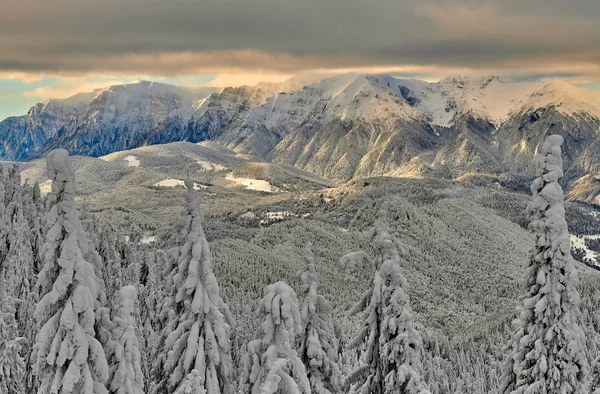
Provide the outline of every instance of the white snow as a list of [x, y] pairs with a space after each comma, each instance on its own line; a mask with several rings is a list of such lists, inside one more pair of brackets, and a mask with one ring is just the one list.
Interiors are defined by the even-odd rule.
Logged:
[[141, 240], [140, 239], [140, 243], [147, 244], [154, 242], [157, 240], [157, 236], [153, 236], [148, 234], [144, 234]]
[[242, 185], [249, 189], [254, 190], [268, 192], [272, 192], [272, 188], [270, 183], [268, 181], [249, 178], [238, 177], [234, 177], [232, 174], [228, 174], [225, 179], [231, 182], [237, 183]]
[[572, 116], [582, 113], [586, 113], [595, 117], [600, 118], [600, 95], [596, 92], [589, 91], [589, 90], [577, 87], [564, 81], [555, 80], [545, 83], [541, 86], [526, 99], [522, 108], [534, 109], [543, 108], [553, 106], [560, 112], [567, 115]]
[[[432, 83], [411, 79], [399, 79], [389, 75], [372, 75], [346, 74], [325, 79], [302, 89], [268, 98], [264, 104], [250, 110], [245, 121], [247, 127], [258, 123], [283, 134], [291, 132], [313, 115], [320, 114], [318, 121], [324, 123], [334, 118], [349, 119], [360, 119], [384, 121], [399, 119], [428, 119], [432, 124], [447, 127], [453, 124], [456, 117], [468, 113], [488, 120], [498, 127], [514, 113], [553, 105], [559, 111], [570, 116], [583, 112], [600, 118], [600, 95], [564, 82], [556, 81], [516, 81], [495, 76], [471, 77], [451, 77]], [[400, 86], [410, 89], [410, 95], [417, 100], [411, 106], [402, 96]]]
[[198, 160], [197, 163], [198, 164], [202, 167], [204, 171], [220, 171], [227, 170], [227, 167], [226, 167], [222, 165], [203, 160]]
[[270, 219], [282, 219], [286, 217], [288, 217], [297, 216], [292, 213], [287, 211], [280, 211], [276, 212], [266, 212], [266, 217]]
[[[162, 180], [154, 184], [154, 186], [165, 187], [179, 187], [177, 186], [185, 187], [185, 185], [184, 181], [179, 179], [168, 178], [163, 180]], [[201, 188], [207, 189], [207, 186], [196, 183], [194, 183], [194, 187], [197, 191]]]
[[133, 167], [138, 167], [140, 166], [140, 162], [135, 156], [131, 155], [127, 156], [124, 159], [127, 163], [128, 166]]
[[585, 239], [590, 239], [595, 240], [600, 239], [600, 234], [596, 235], [585, 235], [580, 237], [572, 234], [570, 234], [571, 247], [576, 248], [580, 248], [584, 250], [585, 254], [584, 258], [594, 261], [597, 257], [597, 253], [589, 249], [585, 244]]
[[44, 181], [39, 183], [40, 191], [41, 195], [46, 195], [50, 193], [52, 189], [52, 181], [50, 180], [46, 180]]
[[519, 82], [494, 76], [487, 77], [450, 77], [435, 83], [429, 83], [417, 80], [397, 80], [401, 85], [410, 89], [419, 102], [414, 106], [426, 115], [434, 125], [449, 127], [453, 122], [455, 117], [467, 113], [488, 119], [497, 126], [506, 120], [523, 102], [527, 97], [542, 85], [540, 82]]

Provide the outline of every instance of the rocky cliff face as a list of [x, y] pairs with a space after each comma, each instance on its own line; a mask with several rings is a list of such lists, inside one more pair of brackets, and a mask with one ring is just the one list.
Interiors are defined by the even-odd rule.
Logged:
[[190, 89], [149, 82], [113, 86], [64, 100], [53, 100], [34, 106], [26, 116], [9, 118], [0, 123], [0, 158], [24, 160], [41, 156], [53, 148], [63, 147], [75, 154], [96, 156], [140, 146], [180, 141], [214, 141], [235, 152], [252, 155], [264, 160], [288, 164], [336, 180], [343, 181], [358, 177], [383, 175], [457, 178], [471, 174], [509, 174], [527, 177], [534, 175], [531, 161], [547, 134], [559, 134], [565, 137], [564, 152], [567, 183], [600, 172], [600, 96], [560, 81], [540, 82], [517, 82], [496, 77], [466, 78], [448, 78], [436, 83], [395, 78], [389, 75], [355, 75], [347, 74], [312, 82], [296, 78], [282, 83], [220, 89]]

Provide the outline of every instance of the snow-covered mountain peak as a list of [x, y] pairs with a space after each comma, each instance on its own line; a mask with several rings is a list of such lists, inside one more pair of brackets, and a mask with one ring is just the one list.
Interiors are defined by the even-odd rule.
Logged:
[[558, 111], [569, 116], [583, 116], [590, 115], [600, 119], [600, 94], [586, 89], [575, 86], [567, 82], [559, 80], [543, 81], [529, 96], [524, 99], [521, 110], [536, 110], [540, 108], [553, 107]]

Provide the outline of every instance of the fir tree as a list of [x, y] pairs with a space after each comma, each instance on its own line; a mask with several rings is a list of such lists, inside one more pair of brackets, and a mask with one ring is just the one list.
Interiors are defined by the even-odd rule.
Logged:
[[305, 263], [300, 275], [301, 293], [304, 297], [301, 309], [301, 316], [303, 329], [300, 338], [299, 356], [305, 365], [312, 392], [316, 394], [329, 394], [340, 390], [341, 374], [337, 362], [336, 344], [333, 326], [330, 315], [332, 308], [327, 299], [318, 293], [318, 283], [314, 256], [310, 244], [305, 246], [303, 258]]
[[161, 337], [162, 348], [158, 358], [155, 371], [160, 374], [155, 393], [175, 392], [192, 371], [196, 369], [201, 387], [210, 393], [232, 393], [232, 361], [230, 353], [230, 335], [234, 322], [228, 307], [221, 298], [218, 285], [213, 272], [212, 259], [208, 243], [202, 227], [203, 216], [198, 199], [198, 195], [191, 181], [186, 181], [187, 192], [185, 208], [181, 216], [181, 225], [180, 238], [184, 243], [177, 248], [177, 265], [171, 273], [173, 289], [170, 299], [170, 319], [163, 331]]
[[109, 392], [117, 394], [144, 394], [144, 379], [141, 367], [141, 356], [139, 348], [139, 343], [136, 334], [137, 325], [134, 315], [134, 305], [137, 299], [137, 292], [134, 286], [125, 286], [120, 291], [120, 307], [116, 315], [113, 319], [114, 327], [112, 333], [112, 338], [107, 346], [108, 350], [107, 355], [110, 367], [109, 374]]
[[374, 272], [371, 284], [360, 300], [351, 310], [351, 315], [363, 311], [365, 319], [361, 328], [349, 344], [350, 349], [364, 344], [366, 348], [361, 359], [362, 365], [347, 377], [347, 384], [354, 384], [361, 394], [385, 394], [389, 393], [424, 394], [429, 392], [423, 380], [423, 371], [421, 358], [422, 340], [414, 325], [414, 320], [407, 291], [408, 286], [400, 266], [400, 257], [390, 237], [388, 227], [388, 212], [387, 203], [383, 203], [372, 231], [372, 246], [376, 256], [371, 260], [365, 252], [355, 252], [342, 257], [340, 262], [343, 267], [353, 270], [360, 268], [366, 263], [371, 266]]
[[585, 352], [585, 338], [580, 326], [579, 295], [577, 289], [577, 275], [570, 249], [570, 242], [565, 215], [562, 189], [557, 180], [563, 176], [561, 149], [563, 138], [553, 134], [546, 139], [536, 160], [536, 178], [531, 187], [533, 197], [527, 209], [530, 230], [533, 234], [535, 243], [526, 272], [525, 284], [527, 293], [522, 299], [517, 310], [517, 317], [513, 322], [514, 332], [508, 347], [508, 356], [505, 361], [501, 393], [536, 393], [553, 394], [586, 393], [588, 369]]
[[300, 394], [310, 394], [311, 391], [305, 368], [295, 349], [296, 338], [302, 333], [301, 319], [298, 302], [295, 292], [285, 283], [280, 281], [265, 288], [263, 299], [259, 302], [258, 314], [261, 330], [262, 338], [251, 341], [248, 345], [248, 352], [245, 357], [244, 364], [244, 381], [249, 387], [249, 394], [285, 394], [289, 393]]
[[203, 379], [201, 375], [198, 370], [194, 369], [188, 375], [182, 384], [179, 388], [174, 394], [208, 394], [204, 387], [203, 383]]
[[89, 207], [87, 203], [84, 203], [82, 207], [81, 216], [81, 223], [85, 233], [87, 249], [84, 252], [84, 258], [94, 266], [97, 282], [98, 299], [100, 303], [100, 306], [105, 306], [107, 302], [104, 279], [104, 266], [101, 255], [99, 254], [98, 250], [100, 243], [96, 231], [96, 224], [95, 219], [89, 211]]
[[23, 346], [27, 343], [27, 339], [18, 335], [18, 325], [15, 317], [17, 300], [5, 293], [5, 285], [0, 282], [0, 393], [7, 394], [21, 394], [25, 392], [26, 376], [26, 364], [22, 352]]
[[94, 308], [97, 304], [97, 281], [93, 265], [84, 259], [82, 251], [86, 249], [85, 237], [74, 207], [76, 191], [75, 184], [75, 174], [66, 150], [59, 149], [49, 153], [47, 159], [48, 176], [52, 181], [52, 191], [48, 199], [47, 231], [42, 252], [44, 264], [38, 278], [38, 286], [43, 296], [37, 306], [35, 313], [40, 329], [36, 337], [33, 355], [35, 362], [34, 370], [41, 381], [38, 394], [58, 393], [91, 394], [103, 394], [108, 392], [104, 385], [108, 378], [108, 368], [104, 351], [94, 332], [95, 312]]
[[[24, 334], [32, 329], [35, 325], [33, 321], [33, 312], [35, 301], [32, 282], [34, 277], [33, 268], [34, 261], [33, 248], [31, 244], [31, 230], [27, 220], [24, 216], [20, 205], [16, 213], [12, 226], [12, 230], [8, 236], [10, 247], [5, 263], [4, 275], [5, 283], [11, 288], [6, 290], [18, 301], [16, 308], [20, 333]], [[33, 340], [33, 334], [23, 335]]]

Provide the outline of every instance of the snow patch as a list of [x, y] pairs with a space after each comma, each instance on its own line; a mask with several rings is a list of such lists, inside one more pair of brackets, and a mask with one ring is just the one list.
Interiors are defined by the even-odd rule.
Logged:
[[148, 244], [154, 242], [156, 242], [157, 238], [157, 236], [150, 235], [145, 233], [140, 241], [140, 243], [144, 244]]
[[580, 237], [575, 235], [570, 234], [571, 248], [580, 248], [584, 250], [585, 254], [584, 258], [593, 261], [597, 258], [597, 253], [589, 249], [585, 244], [585, 239], [591, 239], [595, 240], [600, 239], [600, 234], [596, 235], [585, 235]]
[[47, 181], [40, 182], [39, 185], [41, 195], [46, 195], [50, 193], [52, 189], [52, 181], [50, 180], [45, 180]]
[[223, 166], [222, 165], [210, 162], [210, 161], [199, 160], [195, 162], [200, 165], [203, 169], [205, 171], [220, 171], [227, 170], [227, 167]]
[[138, 167], [140, 166], [140, 162], [135, 156], [131, 155], [127, 156], [124, 159], [127, 163], [128, 166], [133, 167]]
[[[185, 185], [184, 181], [179, 179], [168, 178], [154, 184], [154, 186], [165, 187], [179, 187], [177, 186], [185, 187]], [[207, 189], [207, 186], [196, 183], [194, 183], [194, 189], [199, 190], [201, 189], [199, 188]]]
[[268, 192], [272, 192], [272, 188], [270, 183], [268, 181], [249, 178], [238, 177], [234, 177], [232, 174], [228, 174], [225, 179], [231, 182], [237, 183], [242, 185], [249, 189], [254, 190]]
[[281, 211], [277, 212], [266, 212], [265, 216], [270, 219], [283, 219], [287, 217], [295, 217], [296, 215], [291, 212], [285, 211]]

